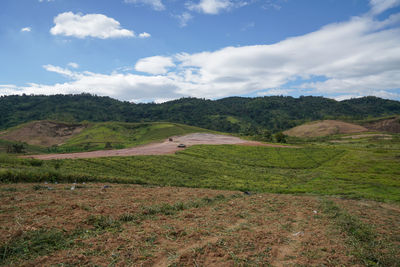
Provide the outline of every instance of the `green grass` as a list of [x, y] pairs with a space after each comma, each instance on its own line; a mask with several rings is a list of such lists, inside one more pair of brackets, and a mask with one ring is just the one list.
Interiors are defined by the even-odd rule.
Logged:
[[6, 264], [12, 267], [14, 262], [24, 259], [28, 259], [43, 255], [47, 255], [57, 250], [69, 248], [73, 245], [73, 237], [76, 234], [68, 235], [61, 230], [51, 229], [40, 229], [42, 230], [29, 231], [21, 234], [21, 236], [15, 237], [7, 243], [0, 245], [0, 265]]
[[197, 132], [209, 132], [211, 131], [195, 127], [173, 123], [131, 123], [109, 122], [97, 123], [93, 124], [75, 136], [71, 138], [64, 144], [58, 147], [53, 147], [49, 152], [66, 152], [89, 151], [111, 148], [118, 149], [127, 147], [131, 147], [165, 139], [171, 136], [180, 135]]
[[376, 147], [371, 148], [356, 145], [352, 146], [312, 145], [296, 149], [290, 148], [252, 147], [229, 145], [212, 146], [206, 145], [193, 146], [174, 155], [152, 156], [118, 157], [83, 159], [58, 160], [34, 162], [28, 159], [21, 159], [6, 156], [0, 157], [0, 181], [5, 182], [34, 182], [43, 181], [74, 182], [93, 181], [177, 186], [263, 192], [304, 194], [325, 195], [338, 195], [348, 198], [361, 198], [400, 203], [400, 146], [396, 140], [380, 140]]

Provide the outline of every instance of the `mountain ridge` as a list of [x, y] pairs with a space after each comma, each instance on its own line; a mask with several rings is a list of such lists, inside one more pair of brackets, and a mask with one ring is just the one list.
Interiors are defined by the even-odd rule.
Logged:
[[113, 121], [130, 122], [148, 122], [165, 121], [186, 124], [219, 131], [230, 132], [242, 132], [250, 134], [258, 129], [267, 129], [273, 132], [283, 131], [310, 121], [329, 119], [339, 119], [348, 121], [400, 114], [400, 102], [371, 96], [340, 101], [317, 96], [303, 96], [296, 98], [288, 96], [248, 97], [231, 97], [215, 100], [211, 100], [195, 98], [183, 98], [159, 104], [151, 103], [141, 103], [137, 104], [118, 100], [105, 96], [98, 96], [84, 93], [75, 95], [21, 95], [0, 96], [0, 129], [6, 129], [29, 121], [50, 119], [59, 121], [74, 122], [90, 121], [97, 122]]

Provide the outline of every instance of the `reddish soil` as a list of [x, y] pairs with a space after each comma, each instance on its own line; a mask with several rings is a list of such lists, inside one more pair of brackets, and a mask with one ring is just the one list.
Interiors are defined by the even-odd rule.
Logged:
[[153, 143], [136, 147], [116, 150], [102, 150], [98, 151], [74, 153], [60, 154], [32, 155], [26, 157], [29, 157], [43, 160], [60, 159], [83, 158], [110, 157], [115, 156], [153, 155], [172, 154], [185, 148], [178, 148], [178, 144], [184, 144], [188, 147], [201, 144], [215, 145], [226, 144], [232, 144], [254, 146], [263, 146], [284, 147], [288, 147], [278, 145], [266, 144], [254, 141], [247, 141], [236, 137], [225, 135], [220, 135], [204, 133], [194, 133], [183, 136], [176, 136], [172, 137], [173, 141], [166, 140], [160, 143]]
[[[345, 234], [339, 232], [337, 225], [321, 211], [321, 201], [318, 197], [268, 194], [253, 194], [249, 196], [240, 192], [168, 187], [157, 187], [151, 188], [134, 185], [121, 185], [113, 184], [105, 191], [100, 189], [104, 184], [91, 184], [81, 185], [74, 190], [70, 190], [71, 184], [39, 184], [43, 186], [51, 186], [52, 190], [34, 190], [34, 184], [2, 184], [0, 188], [0, 244], [4, 244], [28, 232], [43, 229], [63, 229], [67, 234], [77, 229], [92, 229], [93, 225], [88, 224], [88, 216], [107, 216], [117, 220], [123, 214], [143, 213], [143, 207], [182, 202], [186, 203], [206, 197], [211, 198], [221, 194], [226, 197], [222, 200], [201, 206], [184, 209], [168, 215], [161, 213], [145, 218], [139, 222], [121, 222], [119, 228], [89, 233], [75, 238], [72, 246], [65, 250], [59, 250], [36, 258], [16, 259], [12, 262], [11, 266], [207, 266], [361, 266], [348, 247]], [[384, 204], [371, 201], [362, 201], [333, 199], [340, 207], [357, 216], [367, 223], [376, 226], [379, 234], [383, 236], [392, 235], [394, 240], [399, 240], [400, 230], [399, 220], [400, 212], [398, 205]]]

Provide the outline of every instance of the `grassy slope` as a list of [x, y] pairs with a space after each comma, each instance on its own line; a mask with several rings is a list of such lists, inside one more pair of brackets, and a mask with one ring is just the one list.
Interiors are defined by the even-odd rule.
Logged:
[[[72, 137], [58, 147], [52, 147], [47, 149], [35, 146], [30, 146], [25, 150], [29, 153], [48, 152], [71, 152], [90, 151], [108, 148], [121, 148], [134, 146], [162, 140], [175, 135], [182, 135], [197, 132], [210, 132], [212, 131], [196, 127], [173, 123], [133, 123], [111, 122], [107, 122], [105, 123], [92, 123], [80, 133]], [[7, 146], [11, 142], [7, 142], [0, 140], [0, 151], [5, 151]], [[22, 125], [12, 128], [17, 129], [22, 127], [25, 125]], [[106, 147], [107, 143], [112, 147]]]
[[323, 195], [340, 195], [348, 197], [400, 202], [400, 156], [400, 145], [399, 136], [391, 140], [369, 140], [362, 143], [358, 140], [354, 144], [326, 145], [320, 144], [299, 149], [283, 148], [234, 146], [230, 145], [214, 146], [195, 146], [173, 155], [161, 156], [116, 157], [110, 158], [46, 161], [42, 162], [37, 160], [0, 158], [4, 170], [0, 170], [0, 180], [5, 181], [88, 181], [92, 180], [147, 184], [182, 186], [283, 193], [301, 193]]
[[113, 148], [121, 148], [134, 146], [162, 140], [175, 135], [182, 135], [197, 132], [209, 132], [211, 131], [195, 127], [173, 123], [130, 123], [108, 122], [106, 123], [97, 123], [68, 140], [65, 144], [60, 147], [59, 150], [64, 151], [71, 151], [94, 150], [103, 149], [105, 148], [108, 141]]

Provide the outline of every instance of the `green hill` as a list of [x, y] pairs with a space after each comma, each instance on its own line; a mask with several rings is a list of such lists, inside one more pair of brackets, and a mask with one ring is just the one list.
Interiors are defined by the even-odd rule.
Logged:
[[366, 119], [372, 117], [380, 117], [400, 114], [400, 101], [388, 100], [375, 97], [366, 97], [341, 101], [320, 97], [307, 96], [298, 98], [279, 96], [249, 98], [239, 97], [231, 97], [218, 100], [209, 100], [193, 98], [184, 98], [160, 104], [151, 103], [145, 104], [136, 104], [128, 102], [123, 102], [107, 97], [101, 97], [88, 94], [75, 95], [29, 96], [6, 96], [0, 97], [0, 130], [35, 120], [52, 120], [74, 122], [90, 121], [95, 122], [117, 121], [122, 122], [154, 122], [161, 121], [185, 124], [220, 131], [253, 134], [261, 129], [267, 129], [274, 132], [283, 131], [304, 123], [316, 120], [337, 119], [349, 121]]
[[16, 142], [26, 143], [25, 148], [31, 151], [65, 152], [88, 151], [103, 149], [125, 148], [157, 141], [163, 140], [171, 136], [180, 135], [197, 132], [210, 132], [210, 130], [200, 128], [181, 124], [161, 122], [145, 123], [104, 122], [99, 123], [69, 123], [50, 121], [35, 121], [14, 127], [0, 134], [0, 151], [6, 151], [8, 146]]

